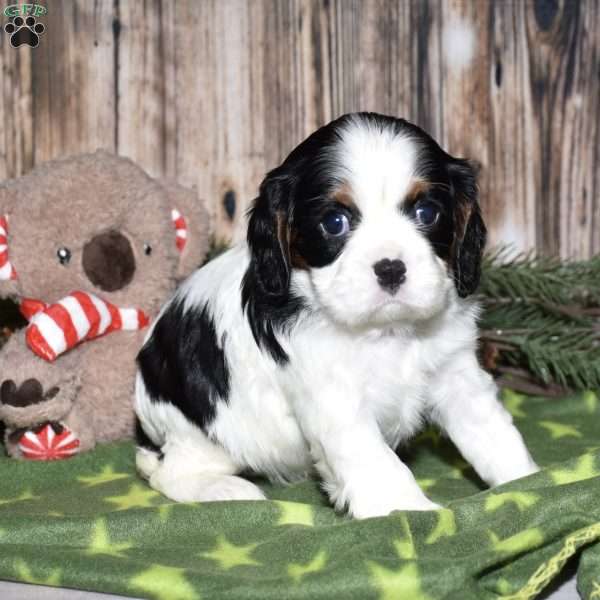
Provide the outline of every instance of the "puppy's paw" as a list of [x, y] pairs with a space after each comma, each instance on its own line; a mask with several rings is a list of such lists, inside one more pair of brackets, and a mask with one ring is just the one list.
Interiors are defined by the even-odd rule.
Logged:
[[238, 500], [262, 500], [266, 499], [262, 491], [254, 484], [240, 477], [229, 475], [216, 475], [203, 473], [195, 474], [187, 474], [183, 476], [175, 477], [161, 467], [150, 476], [149, 483], [155, 489], [176, 502], [204, 502]]
[[433, 502], [422, 494], [406, 494], [405, 496], [396, 498], [392, 497], [387, 498], [381, 497], [376, 497], [356, 499], [350, 501], [348, 508], [349, 514], [355, 518], [360, 519], [390, 515], [389, 514], [394, 511], [424, 511], [437, 510], [443, 507]]

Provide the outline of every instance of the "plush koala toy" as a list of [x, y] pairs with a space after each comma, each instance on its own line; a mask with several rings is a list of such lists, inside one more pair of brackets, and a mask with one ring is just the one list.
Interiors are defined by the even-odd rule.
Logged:
[[96, 443], [130, 437], [134, 433], [133, 397], [136, 355], [146, 334], [144, 328], [174, 290], [177, 282], [201, 264], [209, 248], [208, 219], [205, 207], [190, 190], [153, 180], [131, 161], [102, 151], [44, 164], [22, 178], [0, 183], [0, 297], [15, 299], [29, 324], [12, 335], [0, 352], [0, 420], [5, 423], [5, 447], [12, 457], [43, 460], [62, 458], [93, 448]]

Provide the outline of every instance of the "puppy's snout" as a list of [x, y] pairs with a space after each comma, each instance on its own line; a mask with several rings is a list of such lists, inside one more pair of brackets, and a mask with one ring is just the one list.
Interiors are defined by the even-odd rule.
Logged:
[[373, 267], [378, 282], [382, 289], [383, 289], [393, 295], [406, 279], [406, 264], [401, 260], [397, 259], [391, 260], [387, 258], [384, 258], [375, 263]]

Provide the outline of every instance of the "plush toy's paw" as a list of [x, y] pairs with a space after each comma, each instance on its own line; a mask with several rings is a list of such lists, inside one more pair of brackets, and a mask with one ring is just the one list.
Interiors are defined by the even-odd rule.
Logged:
[[80, 442], [71, 430], [59, 423], [53, 422], [47, 422], [31, 430], [14, 432], [10, 438], [16, 442], [20, 454], [23, 458], [31, 460], [58, 460], [68, 458], [78, 453], [79, 451]]
[[13, 380], [5, 380], [0, 387], [0, 401], [4, 404], [15, 407], [21, 408], [37, 404], [53, 398], [59, 393], [59, 387], [51, 387], [45, 394], [42, 385], [36, 378], [26, 379], [18, 388]]

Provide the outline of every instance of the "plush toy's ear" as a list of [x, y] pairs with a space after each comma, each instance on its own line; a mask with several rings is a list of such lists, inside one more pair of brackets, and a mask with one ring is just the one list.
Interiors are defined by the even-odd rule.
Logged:
[[18, 279], [17, 271], [10, 257], [10, 223], [13, 218], [14, 198], [8, 189], [4, 186], [0, 186], [0, 298], [15, 298], [19, 296], [20, 290]]
[[166, 191], [170, 205], [170, 216], [173, 227], [173, 244], [177, 247], [180, 257], [177, 274], [178, 279], [185, 278], [202, 264], [207, 255], [210, 245], [210, 219], [204, 201], [198, 198], [195, 192], [169, 181], [162, 181], [161, 183]]
[[450, 166], [450, 175], [455, 202], [454, 221], [455, 234], [452, 249], [452, 267], [456, 288], [459, 296], [463, 298], [473, 293], [476, 289], [480, 280], [482, 259], [487, 233], [485, 225], [482, 218], [478, 200], [477, 176], [479, 168], [476, 164], [466, 160], [458, 160]]

